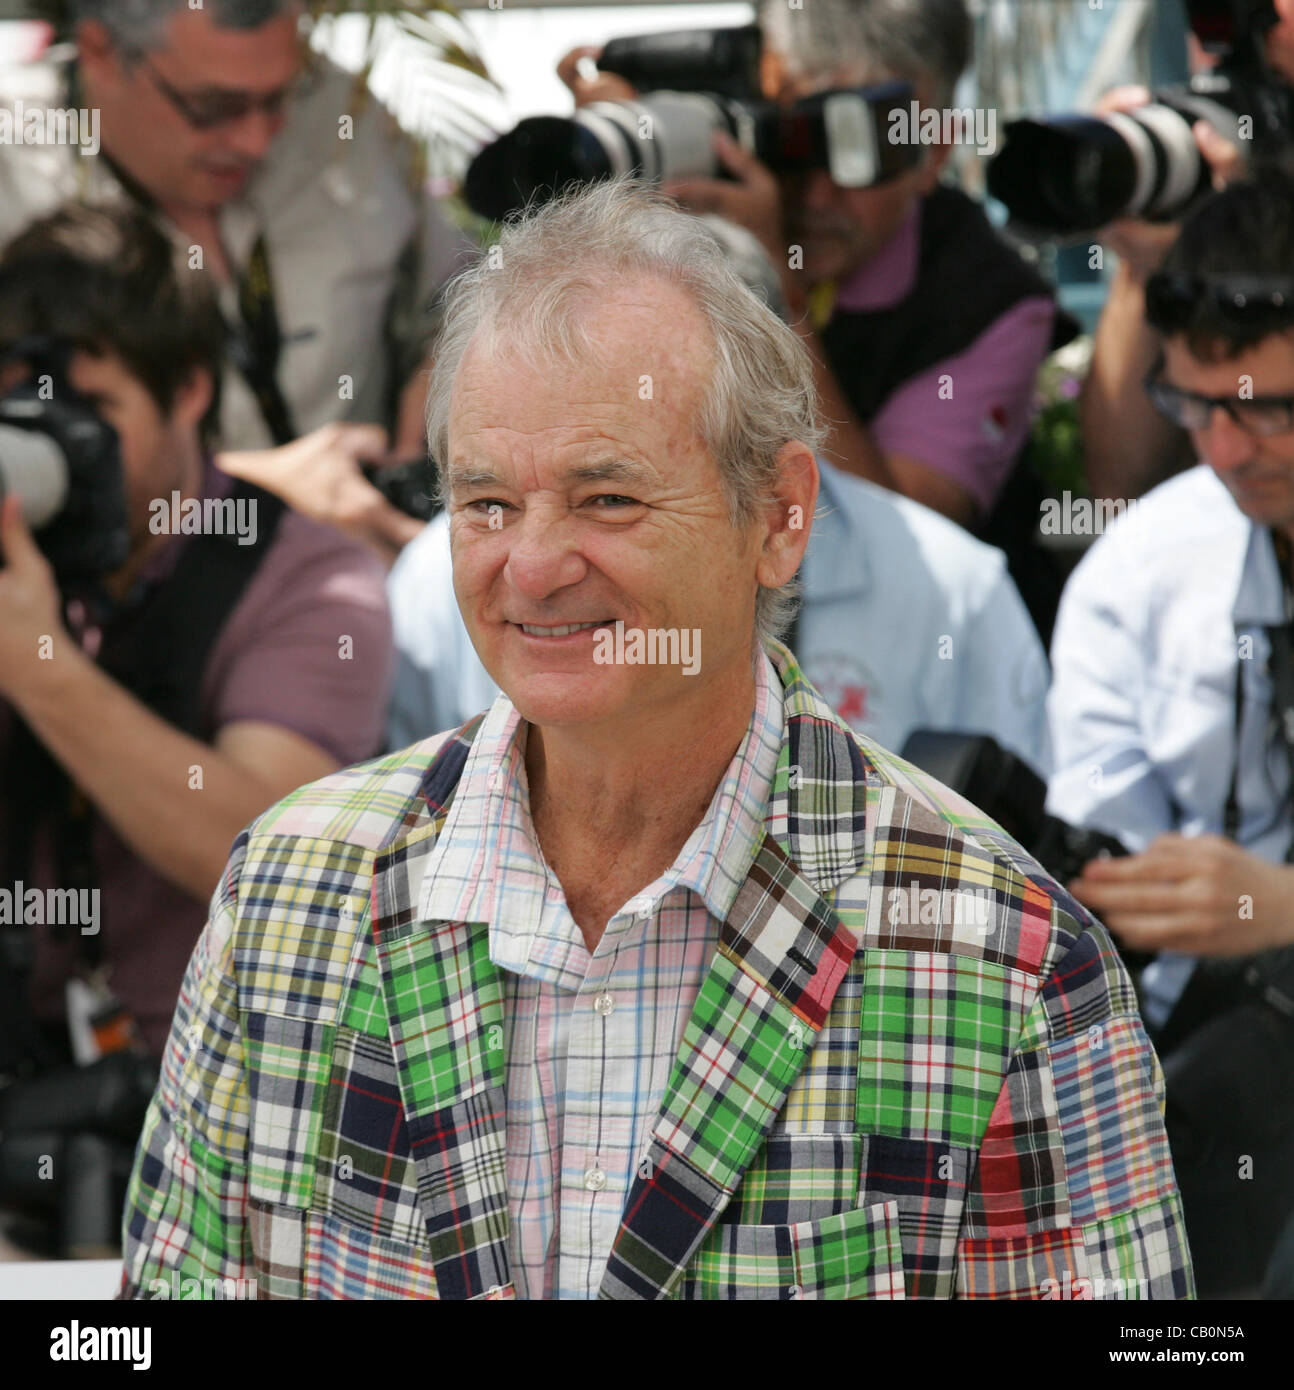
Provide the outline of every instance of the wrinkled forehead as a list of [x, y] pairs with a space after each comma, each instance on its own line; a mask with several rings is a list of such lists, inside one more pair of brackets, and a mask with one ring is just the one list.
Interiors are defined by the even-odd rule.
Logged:
[[457, 404], [464, 389], [498, 396], [505, 402], [521, 390], [534, 391], [557, 407], [568, 397], [614, 398], [629, 401], [644, 412], [665, 393], [675, 412], [694, 400], [709, 378], [715, 338], [693, 298], [680, 286], [652, 278], [600, 285], [595, 292], [581, 292], [546, 313], [510, 313], [506, 305], [479, 324], [468, 341], [455, 371], [453, 400]]
[[591, 350], [577, 347], [572, 357], [543, 344], [516, 342], [503, 327], [472, 338], [454, 377], [449, 412], [449, 476], [480, 465], [491, 467], [504, 460], [554, 466], [572, 461], [599, 462], [603, 455], [649, 461], [665, 473], [684, 467], [707, 447], [701, 437], [703, 400], [709, 377], [706, 361], [690, 344], [673, 353], [627, 324], [597, 336]]

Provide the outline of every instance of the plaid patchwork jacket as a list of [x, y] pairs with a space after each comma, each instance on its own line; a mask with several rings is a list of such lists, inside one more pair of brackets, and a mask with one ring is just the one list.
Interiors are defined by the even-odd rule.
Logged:
[[[1127, 977], [1102, 927], [983, 813], [842, 724], [778, 643], [768, 646], [785, 688], [787, 726], [761, 847], [737, 898], [689, 1021], [599, 1289], [606, 1299], [721, 1298], [1192, 1297], [1195, 1289], [1162, 1118], [1162, 1078]], [[291, 794], [241, 833], [185, 978], [157, 1090], [140, 1141], [125, 1216], [123, 1297], [167, 1296], [180, 1280], [254, 1280], [258, 1297], [511, 1299], [505, 1177], [503, 984], [482, 923], [416, 920], [421, 871], [443, 823], [479, 720], [395, 754], [345, 770]]]

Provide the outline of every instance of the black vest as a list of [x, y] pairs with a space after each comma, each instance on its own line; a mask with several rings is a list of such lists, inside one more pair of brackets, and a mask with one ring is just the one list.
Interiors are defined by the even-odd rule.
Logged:
[[[1027, 297], [1055, 297], [1051, 286], [996, 233], [979, 205], [955, 188], [941, 186], [924, 201], [921, 218], [918, 270], [911, 292], [891, 308], [859, 311], [837, 310], [821, 336], [832, 371], [860, 420], [866, 425], [900, 386], [938, 362], [964, 351], [1003, 314]], [[1058, 314], [1051, 350], [1072, 339], [1077, 327], [1068, 315]]]

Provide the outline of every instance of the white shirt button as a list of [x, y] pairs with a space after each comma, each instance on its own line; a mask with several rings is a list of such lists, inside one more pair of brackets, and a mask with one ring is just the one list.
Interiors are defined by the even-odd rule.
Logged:
[[605, 1018], [613, 1012], [615, 1006], [613, 996], [605, 991], [597, 995], [593, 1002], [594, 1009]]
[[631, 913], [644, 920], [651, 919], [654, 905], [650, 898], [643, 897], [634, 899], [627, 905]]
[[591, 1168], [584, 1174], [584, 1185], [588, 1191], [601, 1191], [607, 1186], [607, 1177], [604, 1171], [599, 1168]]

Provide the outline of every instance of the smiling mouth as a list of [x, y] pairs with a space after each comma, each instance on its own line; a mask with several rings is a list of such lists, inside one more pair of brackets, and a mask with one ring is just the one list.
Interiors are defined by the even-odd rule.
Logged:
[[572, 624], [557, 626], [544, 626], [529, 624], [516, 624], [528, 635], [534, 637], [554, 638], [566, 636], [600, 627], [608, 626], [613, 620], [607, 619], [578, 624]]

